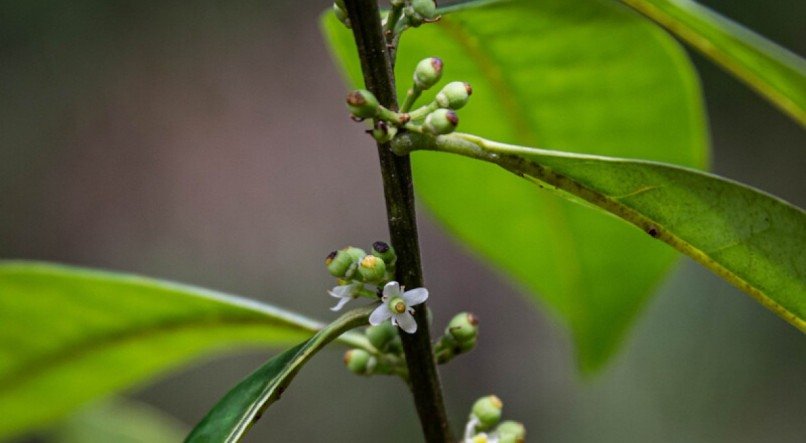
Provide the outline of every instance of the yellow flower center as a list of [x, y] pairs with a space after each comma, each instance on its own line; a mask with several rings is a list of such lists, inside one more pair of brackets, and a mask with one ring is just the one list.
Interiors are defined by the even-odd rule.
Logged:
[[403, 314], [406, 310], [406, 306], [404, 301], [400, 299], [398, 299], [393, 302], [392, 306], [392, 310], [398, 314]]

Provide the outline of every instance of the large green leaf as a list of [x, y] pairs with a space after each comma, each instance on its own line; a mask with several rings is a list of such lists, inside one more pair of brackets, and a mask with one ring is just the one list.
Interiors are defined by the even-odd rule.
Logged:
[[303, 317], [261, 304], [204, 289], [134, 276], [32, 262], [0, 262], [0, 407], [0, 439], [61, 416], [88, 400], [127, 388], [192, 359], [211, 352], [260, 345], [280, 346], [290, 344], [311, 336], [322, 325]]
[[344, 332], [367, 323], [367, 318], [376, 305], [371, 305], [349, 311], [308, 340], [272, 358], [260, 368], [237, 385], [215, 405], [186, 438], [185, 442], [239, 442], [247, 431], [272, 403], [278, 400], [302, 366], [317, 352], [327, 344]]
[[117, 398], [83, 408], [58, 425], [48, 436], [47, 441], [54, 443], [86, 443], [103, 442], [126, 443], [175, 443], [182, 440], [189, 428], [177, 420], [145, 404], [121, 398]]
[[[678, 44], [662, 30], [614, 2], [594, 0], [521, 0], [508, 2], [481, 2], [450, 9], [439, 23], [410, 30], [403, 36], [396, 69], [400, 95], [408, 86], [415, 63], [426, 56], [439, 56], [445, 61], [445, 79], [469, 81], [473, 87], [472, 100], [460, 112], [461, 128], [498, 140], [597, 154], [649, 159], [701, 168], [707, 163], [707, 139], [698, 81], [686, 56]], [[531, 294], [551, 307], [571, 327], [581, 368], [588, 371], [601, 366], [616, 349], [637, 313], [675, 260], [676, 253], [650, 241], [613, 218], [600, 216], [597, 211], [554, 198], [510, 177], [504, 171], [462, 158], [422, 154], [413, 158], [416, 189], [430, 210], [463, 242], [522, 283]], [[350, 33], [329, 16], [324, 24], [334, 52], [355, 84], [361, 79]]]
[[686, 254], [753, 297], [760, 303], [802, 331], [806, 333], [806, 253], [806, 212], [784, 201], [748, 186], [696, 170], [655, 162], [576, 154], [530, 148], [495, 142], [467, 134], [454, 134], [435, 138], [419, 135], [404, 135], [395, 140], [396, 150], [427, 149], [456, 153], [498, 164], [508, 170], [543, 186], [547, 185], [628, 221], [653, 238], [659, 239]]
[[802, 58], [743, 27], [690, 0], [620, 0], [655, 21], [691, 45], [706, 56], [743, 81], [803, 125], [806, 125], [806, 62]]

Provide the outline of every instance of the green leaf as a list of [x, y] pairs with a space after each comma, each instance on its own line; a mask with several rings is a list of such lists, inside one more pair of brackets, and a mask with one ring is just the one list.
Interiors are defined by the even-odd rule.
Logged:
[[136, 401], [119, 398], [110, 400], [84, 408], [68, 418], [48, 435], [48, 441], [56, 443], [76, 443], [99, 442], [130, 443], [173, 443], [181, 440], [187, 433], [187, 427], [173, 418], [145, 404]]
[[703, 6], [688, 0], [620, 0], [661, 25], [747, 84], [802, 125], [806, 125], [806, 60]]
[[[408, 87], [415, 63], [426, 56], [440, 56], [445, 64], [443, 82], [461, 80], [470, 82], [474, 92], [468, 105], [460, 110], [460, 128], [497, 140], [604, 155], [650, 159], [700, 168], [707, 163], [707, 136], [698, 80], [682, 48], [663, 30], [614, 2], [593, 0], [520, 0], [507, 2], [476, 2], [448, 10], [440, 22], [411, 30], [403, 36], [396, 69], [399, 95]], [[581, 369], [589, 371], [601, 367], [616, 349], [647, 299], [678, 256], [613, 218], [598, 216], [597, 211], [547, 195], [527, 183], [512, 180], [505, 171], [465, 158], [423, 154], [413, 157], [416, 190], [437, 219], [469, 247], [522, 283], [532, 296], [549, 306], [571, 328]], [[360, 84], [360, 73], [350, 33], [328, 15], [324, 27], [336, 55], [355, 84]]]
[[217, 351], [230, 351], [243, 347], [287, 345], [308, 337], [321, 327], [319, 323], [279, 309], [205, 289], [135, 276], [40, 263], [0, 261], [0, 412], [0, 439], [60, 417], [89, 400], [131, 387], [197, 357]]
[[663, 163], [567, 153], [524, 147], [489, 141], [469, 134], [455, 134], [434, 139], [421, 136], [403, 136], [396, 144], [406, 143], [415, 149], [431, 149], [457, 153], [495, 163], [520, 176], [558, 189], [621, 218], [638, 227], [651, 237], [661, 240], [687, 255], [754, 298], [760, 303], [802, 331], [806, 333], [806, 253], [806, 212], [784, 201], [748, 186], [707, 173]]
[[319, 350], [344, 332], [367, 323], [368, 316], [376, 306], [371, 305], [349, 311], [308, 340], [272, 358], [260, 368], [237, 385], [215, 405], [187, 437], [186, 442], [238, 442], [271, 404], [278, 400], [302, 366]]

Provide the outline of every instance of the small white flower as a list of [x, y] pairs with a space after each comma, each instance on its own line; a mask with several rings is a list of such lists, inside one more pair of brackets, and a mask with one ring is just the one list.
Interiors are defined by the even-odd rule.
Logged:
[[398, 326], [408, 333], [414, 333], [417, 329], [417, 325], [413, 315], [414, 310], [410, 307], [423, 303], [428, 297], [428, 291], [424, 288], [416, 288], [402, 293], [401, 288], [398, 282], [393, 281], [386, 284], [383, 289], [382, 302], [371, 314], [369, 318], [370, 324], [377, 325], [391, 318], [392, 325]]
[[359, 282], [355, 282], [350, 284], [337, 286], [328, 291], [329, 295], [340, 299], [336, 305], [330, 309], [333, 311], [338, 311], [348, 302], [353, 299], [357, 298], [360, 292], [363, 288], [363, 284]]

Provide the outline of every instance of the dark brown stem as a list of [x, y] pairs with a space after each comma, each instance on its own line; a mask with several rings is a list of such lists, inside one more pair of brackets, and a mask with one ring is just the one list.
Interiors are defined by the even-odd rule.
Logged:
[[[395, 277], [405, 288], [423, 287], [410, 161], [409, 156], [398, 156], [392, 153], [389, 143], [379, 143], [378, 147], [387, 211], [390, 238], [398, 257]], [[410, 376], [410, 385], [426, 442], [446, 443], [453, 441], [450, 431], [439, 378], [432, 350], [425, 305], [419, 305], [414, 314], [419, 328], [415, 334], [400, 332]], [[381, 104], [392, 110], [398, 110], [393, 72], [386, 39], [383, 34], [377, 0], [345, 0], [345, 5], [349, 16], [361, 63], [365, 85], [378, 99]]]

